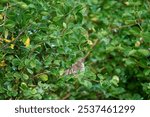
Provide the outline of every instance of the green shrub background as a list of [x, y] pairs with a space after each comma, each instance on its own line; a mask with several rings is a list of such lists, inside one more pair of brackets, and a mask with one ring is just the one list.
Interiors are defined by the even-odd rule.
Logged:
[[[137, 100], [142, 99], [150, 99], [150, 0], [21, 0], [0, 0], [0, 99], [127, 99]], [[80, 58], [84, 57], [90, 48], [95, 39], [99, 39], [99, 43], [94, 48], [85, 63], [85, 72], [77, 74], [76, 76], [70, 75], [66, 76], [61, 74]]]

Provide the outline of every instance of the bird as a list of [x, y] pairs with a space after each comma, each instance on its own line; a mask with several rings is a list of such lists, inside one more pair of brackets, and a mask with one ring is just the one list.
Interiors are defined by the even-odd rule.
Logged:
[[73, 75], [77, 74], [81, 72], [84, 72], [85, 70], [85, 64], [84, 64], [86, 59], [87, 59], [90, 54], [92, 49], [94, 48], [92, 47], [96, 47], [95, 46], [98, 42], [99, 41], [97, 38], [96, 40], [91, 47], [91, 48], [86, 55], [82, 58], [78, 60], [73, 64], [72, 63], [71, 67], [65, 70], [63, 75]]
[[76, 74], [80, 72], [84, 72], [85, 71], [85, 67], [84, 62], [85, 62], [85, 58], [82, 58], [80, 59], [70, 66], [72, 67], [70, 68], [66, 70], [65, 69], [64, 75], [67, 75]]

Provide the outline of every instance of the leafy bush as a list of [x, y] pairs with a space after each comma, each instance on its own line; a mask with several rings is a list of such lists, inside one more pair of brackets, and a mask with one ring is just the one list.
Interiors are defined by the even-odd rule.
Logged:
[[[25, 0], [21, 1], [17, 0], [1, 0], [0, 5], [0, 99], [150, 99], [150, 17], [150, 2], [147, 0], [33, 0]], [[63, 75], [64, 71], [68, 68], [80, 58], [84, 57], [90, 51], [92, 51], [85, 62], [85, 71], [74, 75]], [[96, 39], [100, 40], [92, 50], [90, 49]]]

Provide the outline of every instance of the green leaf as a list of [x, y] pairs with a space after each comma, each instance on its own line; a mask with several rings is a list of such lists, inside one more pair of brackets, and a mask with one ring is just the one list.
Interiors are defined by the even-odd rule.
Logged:
[[42, 74], [38, 76], [43, 82], [44, 80], [44, 82], [48, 80], [48, 75], [46, 74]]
[[9, 29], [10, 28], [14, 28], [15, 26], [15, 22], [11, 20], [8, 20], [5, 25], [7, 29], [8, 28]]
[[138, 51], [141, 55], [145, 56], [149, 56], [150, 55], [150, 51], [145, 49], [139, 49]]
[[24, 9], [28, 9], [28, 5], [24, 2], [17, 2], [17, 3], [20, 7], [20, 8]]
[[32, 70], [28, 68], [27, 69], [28, 73], [33, 74], [33, 70]]
[[150, 76], [150, 69], [145, 69], [144, 72], [145, 77], [146, 76]]
[[64, 21], [63, 23], [63, 27], [66, 28], [67, 28], [67, 25]]
[[14, 59], [13, 58], [12, 63], [14, 66], [18, 66], [20, 64], [20, 60], [18, 59]]
[[124, 63], [128, 66], [132, 66], [136, 64], [134, 60], [130, 58], [126, 59], [124, 59], [122, 60], [126, 62]]
[[22, 75], [18, 72], [17, 72], [13, 74], [14, 77], [18, 79], [22, 78]]
[[28, 80], [29, 78], [30, 77], [26, 74], [24, 74], [22, 75], [24, 80]]
[[36, 89], [32, 89], [31, 94], [33, 94], [33, 95], [37, 93], [37, 90]]
[[128, 55], [131, 56], [132, 56], [136, 55], [137, 51], [138, 50], [132, 49], [134, 50], [129, 51]]
[[143, 38], [144, 41], [148, 43], [150, 43], [150, 33], [148, 32], [144, 32], [144, 34], [142, 34]]
[[115, 75], [114, 75], [110, 81], [110, 82], [116, 86], [118, 86], [119, 81], [119, 77]]
[[54, 64], [56, 65], [60, 65], [60, 60], [54, 60]]
[[31, 68], [35, 68], [36, 66], [36, 61], [34, 60], [33, 59], [30, 63]]
[[90, 81], [86, 80], [85, 79], [82, 83], [86, 88], [91, 89], [92, 87], [92, 83]]
[[28, 87], [26, 83], [24, 82], [22, 82], [21, 84], [21, 88], [24, 90], [29, 88]]

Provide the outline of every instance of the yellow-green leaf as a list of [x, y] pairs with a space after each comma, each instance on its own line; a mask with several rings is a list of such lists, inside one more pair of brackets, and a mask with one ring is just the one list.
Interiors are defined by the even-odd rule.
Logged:
[[47, 81], [48, 79], [48, 75], [46, 74], [43, 74], [39, 75], [39, 78], [43, 81]]
[[6, 65], [6, 64], [4, 60], [0, 62], [0, 67], [5, 67]]
[[11, 49], [14, 49], [14, 46], [16, 45], [12, 44], [10, 46]]
[[30, 38], [28, 37], [24, 43], [25, 47], [29, 47], [30, 45]]

